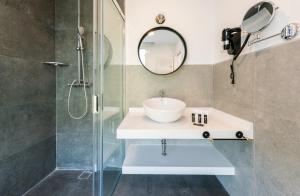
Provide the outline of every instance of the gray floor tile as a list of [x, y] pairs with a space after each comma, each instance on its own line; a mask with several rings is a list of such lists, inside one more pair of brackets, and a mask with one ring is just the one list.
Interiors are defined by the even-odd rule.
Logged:
[[185, 176], [179, 175], [175, 176], [171, 175], [122, 175], [113, 195], [114, 196], [201, 196], [227, 196], [228, 194], [221, 184], [219, 182], [215, 176]]
[[[199, 196], [197, 195], [206, 196], [227, 196], [228, 194], [221, 184], [219, 182], [215, 176], [188, 176], [158, 175], [122, 175], [119, 180], [119, 182], [116, 187], [113, 196]], [[91, 176], [88, 180], [78, 180], [77, 178], [81, 173], [83, 171], [56, 171], [24, 196], [92, 196], [92, 180]], [[104, 174], [104, 195], [109, 196], [114, 188], [119, 175], [118, 171], [106, 171]]]

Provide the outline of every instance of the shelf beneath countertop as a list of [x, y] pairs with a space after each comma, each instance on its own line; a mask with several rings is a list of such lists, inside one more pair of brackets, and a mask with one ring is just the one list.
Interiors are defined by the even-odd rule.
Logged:
[[161, 156], [161, 145], [133, 145], [133, 144], [128, 147], [126, 155], [122, 168], [122, 174], [156, 174], [189, 175], [235, 175], [235, 169], [231, 163], [212, 145], [206, 145], [202, 146], [196, 145], [186, 145], [184, 146], [168, 145], [167, 150], [167, 156]]
[[[195, 108], [186, 108], [183, 116], [178, 121], [171, 123], [159, 123], [152, 120], [147, 117], [144, 112], [143, 108], [130, 108], [128, 113], [117, 130], [117, 138], [120, 139], [205, 139], [202, 135], [204, 131], [209, 131], [211, 139], [237, 139], [235, 135], [237, 131], [242, 131], [244, 135], [247, 139], [254, 139], [253, 127], [253, 123], [229, 114], [221, 111], [214, 108], [205, 108], [201, 107]], [[204, 112], [208, 114], [208, 124], [203, 127], [196, 126], [192, 124], [191, 115], [194, 111], [199, 112]]]

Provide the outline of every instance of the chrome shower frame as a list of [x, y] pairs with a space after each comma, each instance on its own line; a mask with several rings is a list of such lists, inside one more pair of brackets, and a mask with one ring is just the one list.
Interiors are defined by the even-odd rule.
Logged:
[[[84, 49], [83, 44], [83, 39], [84, 29], [81, 25], [81, 5], [80, 7], [81, 0], [77, 0], [78, 6], [78, 13], [77, 40], [77, 44], [76, 51], [77, 49], [78, 63], [77, 61], [78, 67], [78, 79], [73, 80], [72, 83], [68, 83], [69, 88], [68, 99], [68, 113], [71, 118], [77, 120], [83, 119], [88, 113], [89, 108], [87, 91], [87, 87], [91, 86], [90, 82], [86, 82], [85, 76], [84, 57], [84, 52], [83, 54]], [[74, 87], [83, 87], [85, 104], [85, 108], [83, 112], [80, 115], [76, 116], [71, 112], [71, 105], [70, 101], [72, 93], [72, 88]]]
[[84, 57], [83, 50], [84, 52], [83, 42], [84, 38], [83, 36], [84, 32], [84, 28], [81, 25], [81, 0], [79, 0], [77, 1], [78, 7], [78, 11], [77, 9], [78, 14], [77, 23], [77, 40], [78, 40], [76, 49], [77, 51], [77, 56], [78, 74], [78, 80], [71, 83], [68, 83], [68, 86], [79, 87], [90, 87], [92, 84], [90, 82], [86, 82], [85, 80], [84, 65]]

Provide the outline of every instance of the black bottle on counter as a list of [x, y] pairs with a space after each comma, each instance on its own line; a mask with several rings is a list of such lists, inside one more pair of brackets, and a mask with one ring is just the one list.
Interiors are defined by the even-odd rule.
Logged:
[[204, 124], [207, 124], [208, 123], [208, 119], [207, 115], [204, 115]]

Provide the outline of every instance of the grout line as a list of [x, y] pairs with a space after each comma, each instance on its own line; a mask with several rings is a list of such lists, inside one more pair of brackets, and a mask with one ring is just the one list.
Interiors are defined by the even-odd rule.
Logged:
[[42, 62], [45, 58], [45, 57], [42, 59], [38, 59], [30, 57], [28, 57], [20, 55], [18, 55], [20, 56], [16, 55], [0, 54], [0, 57], [5, 57], [12, 58], [20, 60], [30, 61], [40, 63], [42, 64]]
[[211, 94], [212, 92], [212, 96], [211, 99], [212, 97], [211, 106], [215, 108], [215, 89], [214, 91], [215, 87], [215, 86], [214, 82], [215, 84], [214, 80], [215, 68], [216, 64], [213, 64], [212, 67], [212, 89], [210, 90], [212, 90]]
[[[58, 71], [56, 68], [56, 78], [55, 76], [56, 80], [56, 89], [55, 93], [56, 91], [55, 95], [56, 93], [55, 108], [55, 149], [56, 147], [55, 152], [56, 152], [55, 157], [55, 166], [57, 170], [58, 160], [57, 162], [58, 158], [58, 139], [57, 134], [58, 136], [57, 131], [58, 133], [57, 123], [58, 125], [57, 120], [57, 94], [58, 94], [57, 92], [58, 88], [57, 90], [58, 76]], [[56, 61], [56, 57], [55, 55], [55, 59]]]
[[78, 168], [70, 168], [56, 167], [56, 171], [92, 171], [92, 168], [80, 168], [82, 169]]
[[29, 189], [24, 193], [23, 192], [22, 196], [26, 196], [26, 194], [27, 194], [35, 188], [49, 177], [55, 172], [57, 171], [56, 168], [41, 180]]
[[[243, 56], [245, 56], [262, 52], [269, 50], [273, 50], [271, 49], [282, 47], [283, 45], [287, 45], [292, 43], [295, 42], [300, 41], [300, 37], [296, 37], [296, 38], [287, 42], [286, 43], [283, 39], [283, 42], [279, 42], [274, 44], [275, 45], [269, 45], [271, 46], [261, 48], [259, 49], [253, 48], [249, 51], [245, 49], [245, 51], [241, 54], [239, 58], [243, 58]], [[226, 57], [226, 58], [219, 60], [217, 60], [213, 63], [211, 64], [219, 64], [224, 63], [229, 61], [229, 62], [231, 61], [231, 57]]]

